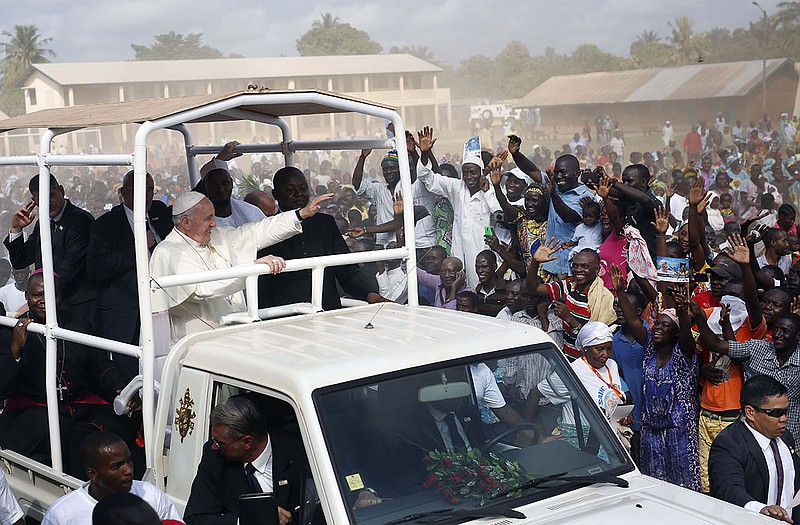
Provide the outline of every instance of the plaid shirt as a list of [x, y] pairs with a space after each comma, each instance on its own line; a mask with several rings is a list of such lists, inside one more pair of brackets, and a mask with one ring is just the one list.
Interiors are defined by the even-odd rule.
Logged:
[[800, 349], [796, 349], [787, 361], [781, 366], [778, 361], [773, 343], [759, 340], [750, 340], [742, 343], [729, 341], [729, 356], [733, 359], [742, 362], [745, 381], [751, 377], [758, 375], [766, 375], [774, 378], [787, 387], [790, 401], [787, 426], [796, 440], [800, 437]]

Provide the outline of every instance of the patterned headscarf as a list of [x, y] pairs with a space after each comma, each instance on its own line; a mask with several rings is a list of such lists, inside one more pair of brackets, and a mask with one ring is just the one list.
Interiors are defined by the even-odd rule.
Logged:
[[399, 162], [398, 155], [396, 150], [390, 150], [382, 160], [381, 163], [382, 164], [386, 162]]

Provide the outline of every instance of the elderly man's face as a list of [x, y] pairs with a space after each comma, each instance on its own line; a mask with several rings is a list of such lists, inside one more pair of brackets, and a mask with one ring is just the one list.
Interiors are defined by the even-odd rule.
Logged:
[[182, 218], [180, 225], [180, 230], [189, 237], [200, 244], [209, 244], [211, 237], [211, 231], [216, 225], [213, 204], [206, 198], [205, 198], [197, 204], [189, 215]]
[[459, 272], [463, 269], [463, 265], [459, 259], [451, 257], [444, 260], [441, 266], [440, 277], [442, 285], [449, 288], [455, 281]]

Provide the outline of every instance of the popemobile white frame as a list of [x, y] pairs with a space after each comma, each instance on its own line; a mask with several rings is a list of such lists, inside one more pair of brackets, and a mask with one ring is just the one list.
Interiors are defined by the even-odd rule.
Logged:
[[[154, 428], [157, 379], [154, 375], [154, 338], [150, 296], [151, 287], [170, 287], [237, 277], [246, 277], [247, 312], [228, 321], [241, 323], [296, 313], [314, 313], [322, 310], [323, 271], [326, 267], [357, 263], [403, 259], [408, 263], [408, 305], [418, 306], [415, 240], [413, 235], [406, 235], [406, 246], [393, 249], [286, 261], [285, 272], [311, 269], [312, 275], [311, 302], [262, 310], [257, 309], [257, 277], [270, 272], [267, 266], [254, 264], [160, 278], [156, 284], [149, 271], [146, 231], [145, 184], [148, 139], [154, 131], [166, 129], [180, 132], [184, 141], [190, 180], [193, 186], [198, 180], [197, 155], [218, 153], [222, 146], [195, 146], [187, 123], [247, 120], [277, 126], [283, 135], [280, 143], [239, 145], [235, 151], [243, 153], [279, 152], [283, 154], [287, 166], [293, 165], [294, 152], [317, 150], [397, 149], [403, 194], [412, 195], [410, 172], [404, 138], [404, 126], [401, 116], [389, 107], [324, 91], [260, 91], [233, 93], [227, 96], [190, 97], [199, 103], [151, 120], [108, 118], [115, 110], [144, 102], [137, 101], [45, 110], [0, 122], [0, 133], [23, 128], [42, 128], [39, 155], [0, 157], [0, 166], [39, 166], [39, 210], [47, 210], [50, 190], [50, 170], [52, 166], [132, 166], [134, 171], [134, 231], [140, 319], [140, 345], [136, 346], [66, 329], [58, 325], [54, 289], [50, 218], [46, 212], [39, 215], [46, 308], [46, 324], [30, 323], [27, 330], [46, 337], [46, 392], [52, 468], [8, 450], [0, 451], [0, 458], [28, 468], [32, 479], [36, 473], [64, 480], [67, 486], [75, 488], [72, 478], [63, 473], [56, 379], [56, 340], [61, 339], [83, 344], [101, 351], [109, 351], [139, 358], [142, 366], [141, 391], [147, 470], [154, 468], [160, 444], [154, 442]], [[390, 121], [401, 140], [361, 139], [313, 141], [294, 141], [289, 123], [282, 117], [335, 112], [353, 112]], [[134, 151], [129, 154], [60, 155], [51, 151], [53, 138], [84, 128], [112, 124], [140, 124], [135, 134]], [[406, 204], [403, 215], [405, 231], [413, 232], [413, 206]], [[0, 325], [13, 327], [17, 320], [0, 316]], [[98, 116], [86, 120], [86, 113]], [[57, 128], [47, 122], [58, 122]]]

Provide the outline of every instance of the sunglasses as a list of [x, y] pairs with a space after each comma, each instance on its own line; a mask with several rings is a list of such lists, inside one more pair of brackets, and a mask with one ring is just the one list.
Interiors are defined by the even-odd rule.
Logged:
[[211, 437], [211, 440], [213, 444], [214, 445], [220, 450], [227, 446], [237, 442], [242, 439], [243, 436], [233, 441], [225, 443], [221, 443], [216, 440], [215, 438]]
[[761, 412], [771, 417], [775, 418], [779, 418], [788, 414], [789, 408], [773, 408], [765, 409], [760, 407], [752, 406], [756, 411]]

